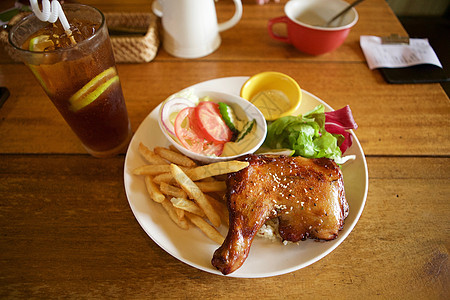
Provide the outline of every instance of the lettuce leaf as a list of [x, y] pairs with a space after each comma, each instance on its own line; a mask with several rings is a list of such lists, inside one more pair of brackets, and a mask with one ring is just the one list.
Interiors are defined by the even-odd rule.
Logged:
[[295, 116], [288, 116], [280, 118], [268, 125], [268, 131], [264, 146], [274, 149], [291, 149], [295, 151], [295, 156], [301, 156], [309, 158], [319, 158], [324, 157], [337, 160], [341, 158], [342, 153], [339, 147], [339, 140], [341, 143], [344, 139], [341, 134], [333, 134], [326, 131], [325, 126], [326, 117], [323, 105], [319, 105], [311, 111], [303, 115]]

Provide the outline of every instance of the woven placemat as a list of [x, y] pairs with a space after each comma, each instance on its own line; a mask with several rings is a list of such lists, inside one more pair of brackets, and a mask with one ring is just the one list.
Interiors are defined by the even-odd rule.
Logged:
[[[140, 63], [152, 61], [156, 55], [160, 42], [158, 34], [157, 19], [155, 15], [151, 13], [104, 13], [108, 28], [112, 33], [110, 37], [115, 57], [116, 63]], [[8, 33], [4, 30], [0, 32], [0, 43], [10, 57], [15, 61], [20, 61], [13, 48], [8, 44]], [[27, 13], [16, 15], [9, 23], [10, 27], [27, 15]], [[120, 32], [122, 35], [114, 35], [114, 32]]]
[[[151, 13], [105, 13], [106, 22], [111, 32], [111, 41], [115, 57], [117, 63], [129, 63], [150, 62], [156, 55], [160, 43], [158, 34], [157, 23], [157, 19], [155, 15]], [[116, 29], [118, 30], [135, 31], [137, 32], [142, 31], [143, 35], [135, 34], [137, 35], [128, 34], [117, 36], [113, 34]]]

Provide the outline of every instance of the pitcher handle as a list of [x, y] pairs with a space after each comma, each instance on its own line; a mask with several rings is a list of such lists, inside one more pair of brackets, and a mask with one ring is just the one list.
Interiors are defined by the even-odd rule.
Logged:
[[163, 13], [162, 14], [162, 9], [161, 5], [158, 0], [154, 0], [152, 4], [152, 10], [155, 15], [159, 17], [162, 17]]
[[229, 29], [234, 26], [238, 23], [242, 16], [243, 9], [241, 0], [233, 0], [235, 5], [235, 12], [232, 18], [226, 21], [219, 24], [218, 23], [218, 28], [219, 32], [221, 32]]

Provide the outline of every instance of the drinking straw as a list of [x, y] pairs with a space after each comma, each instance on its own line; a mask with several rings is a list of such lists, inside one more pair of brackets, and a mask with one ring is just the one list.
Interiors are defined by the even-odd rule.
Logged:
[[43, 21], [47, 21], [51, 23], [55, 23], [59, 19], [66, 33], [69, 37], [72, 43], [73, 44], [77, 44], [73, 37], [71, 32], [69, 23], [60, 4], [57, 0], [53, 0], [50, 7], [50, 0], [42, 0], [42, 12], [40, 9], [37, 0], [30, 0], [30, 5], [31, 3], [32, 10], [39, 20]]

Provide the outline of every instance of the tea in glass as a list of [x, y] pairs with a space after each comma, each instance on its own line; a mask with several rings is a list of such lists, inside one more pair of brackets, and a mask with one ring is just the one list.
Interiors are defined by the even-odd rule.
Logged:
[[90, 154], [97, 157], [106, 157], [115, 155], [125, 149], [131, 137], [131, 128], [119, 78], [117, 72], [104, 16], [100, 11], [92, 7], [76, 4], [69, 4], [62, 7], [70, 23], [71, 35], [66, 33], [59, 21], [55, 23], [42, 22], [33, 15], [24, 19], [12, 28], [9, 38], [11, 43], [15, 48], [24, 62], [32, 72], [56, 107]]

